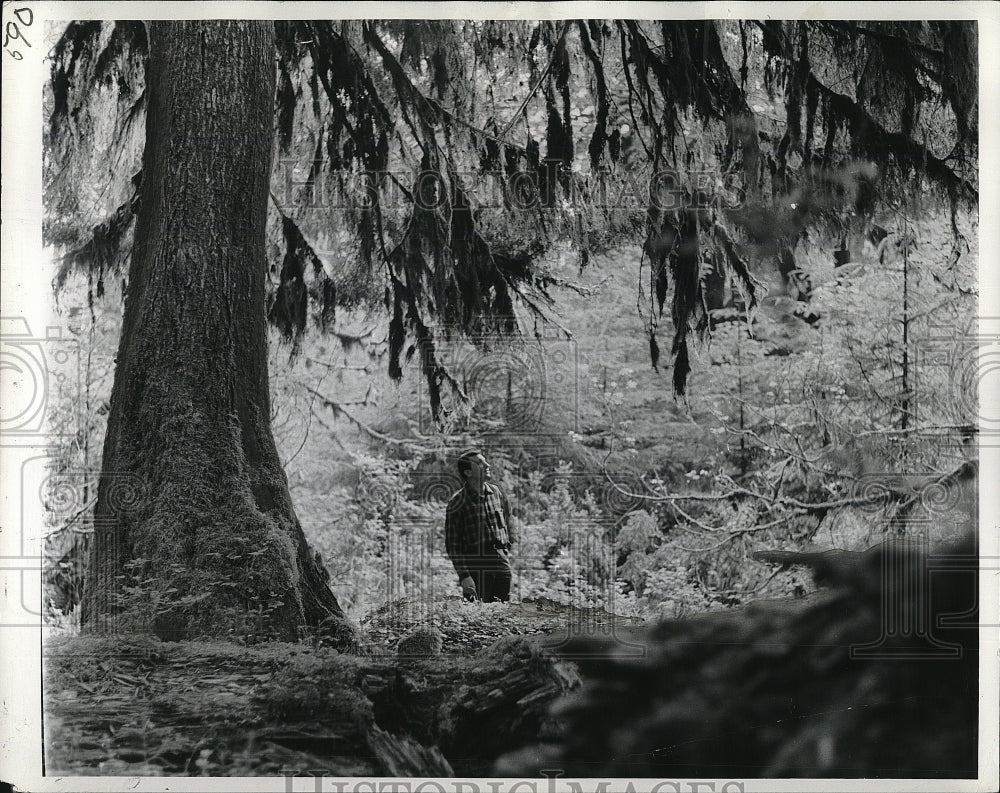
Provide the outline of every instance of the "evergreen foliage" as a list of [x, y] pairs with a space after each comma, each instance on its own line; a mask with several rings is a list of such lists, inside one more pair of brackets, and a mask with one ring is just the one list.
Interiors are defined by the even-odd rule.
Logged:
[[[760, 295], [752, 273], [775, 262], [786, 276], [795, 269], [795, 250], [804, 236], [819, 233], [842, 238], [867, 229], [886, 197], [919, 178], [948, 197], [954, 211], [977, 200], [977, 34], [971, 22], [727, 21], [616, 21], [295, 21], [276, 25], [277, 85], [275, 115], [280, 149], [272, 192], [279, 222], [268, 317], [292, 341], [305, 332], [309, 313], [328, 331], [336, 301], [382, 302], [392, 319], [387, 370], [398, 378], [401, 358], [419, 355], [431, 402], [439, 416], [444, 386], [460, 400], [466, 395], [439, 355], [440, 340], [456, 334], [486, 346], [491, 338], [522, 334], [526, 319], [552, 319], [551, 286], [566, 283], [547, 272], [547, 255], [567, 240], [579, 250], [581, 266], [610, 241], [631, 235], [650, 259], [650, 300], [645, 322], [653, 366], [661, 364], [657, 326], [669, 293], [674, 391], [683, 395], [691, 365], [689, 333], [705, 337], [710, 329], [705, 284], [713, 273], [729, 273], [751, 311]], [[57, 247], [66, 267], [118, 272], [128, 253], [139, 173], [146, 50], [145, 27], [137, 22], [70, 23], [53, 50], [46, 166], [46, 240]], [[483, 198], [482, 186], [495, 177], [505, 186], [495, 207]], [[305, 176], [288, 195], [285, 168], [292, 161]], [[318, 249], [319, 238], [336, 240], [331, 256]], [[333, 186], [343, 201], [330, 203], [322, 193]], [[609, 183], [614, 187], [611, 203], [597, 200]]]

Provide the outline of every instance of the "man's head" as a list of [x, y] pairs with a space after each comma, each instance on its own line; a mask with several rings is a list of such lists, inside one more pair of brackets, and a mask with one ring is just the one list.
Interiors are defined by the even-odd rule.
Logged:
[[477, 493], [484, 482], [489, 480], [491, 473], [490, 466], [481, 452], [477, 449], [469, 449], [461, 454], [458, 460], [458, 471], [466, 487]]

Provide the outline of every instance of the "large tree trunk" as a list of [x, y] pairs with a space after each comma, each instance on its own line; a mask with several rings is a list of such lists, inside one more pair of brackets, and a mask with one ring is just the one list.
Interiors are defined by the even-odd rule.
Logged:
[[102, 632], [149, 630], [164, 638], [247, 635], [293, 639], [307, 626], [333, 627], [341, 639], [349, 633], [343, 613], [312, 558], [293, 508], [270, 428], [265, 319], [265, 231], [273, 135], [274, 45], [271, 22], [152, 22], [147, 90], [149, 99], [141, 197], [95, 517], [96, 528], [83, 613], [85, 629]]

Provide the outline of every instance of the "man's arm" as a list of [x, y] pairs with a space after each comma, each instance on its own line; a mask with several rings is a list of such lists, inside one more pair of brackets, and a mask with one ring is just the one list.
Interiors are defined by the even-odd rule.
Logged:
[[501, 489], [500, 491], [506, 528], [508, 536], [508, 540], [512, 547], [515, 542], [515, 536], [511, 519], [511, 511], [508, 498], [505, 492]]

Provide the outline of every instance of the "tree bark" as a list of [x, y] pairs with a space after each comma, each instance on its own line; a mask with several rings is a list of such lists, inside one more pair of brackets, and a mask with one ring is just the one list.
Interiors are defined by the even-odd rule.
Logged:
[[151, 631], [163, 638], [248, 635], [289, 640], [300, 636], [305, 626], [330, 626], [343, 641], [351, 631], [310, 552], [293, 508], [271, 431], [265, 327], [265, 234], [272, 150], [275, 78], [273, 25], [267, 21], [151, 22], [147, 125], [141, 195], [95, 515], [95, 533], [83, 613], [84, 629], [97, 632]]

